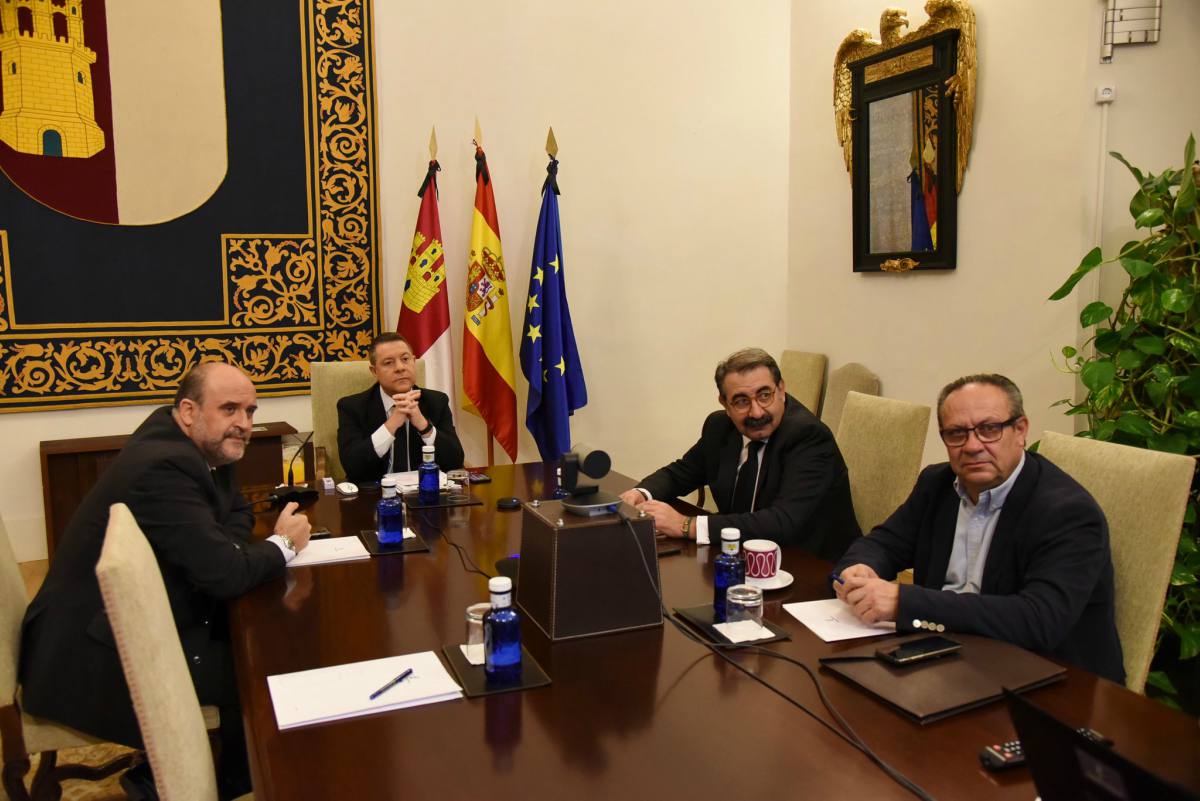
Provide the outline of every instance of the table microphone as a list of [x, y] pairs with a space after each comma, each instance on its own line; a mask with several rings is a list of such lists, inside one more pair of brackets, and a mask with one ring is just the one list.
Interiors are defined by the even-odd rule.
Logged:
[[279, 487], [272, 491], [268, 497], [272, 504], [281, 508], [289, 503], [294, 502], [301, 506], [314, 502], [320, 495], [316, 489], [305, 486], [295, 487], [293, 468], [296, 459], [312, 437], [314, 432], [310, 431], [295, 452], [288, 464], [287, 473], [287, 487]]

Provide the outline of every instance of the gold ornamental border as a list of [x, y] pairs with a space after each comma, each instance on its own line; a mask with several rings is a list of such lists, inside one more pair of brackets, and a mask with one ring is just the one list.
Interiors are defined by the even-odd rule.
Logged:
[[199, 361], [218, 359], [238, 364], [252, 377], [261, 396], [307, 394], [310, 361], [360, 359], [378, 328], [379, 294], [378, 201], [374, 131], [373, 63], [370, 0], [299, 0], [305, 108], [308, 229], [305, 233], [221, 233], [224, 313], [222, 321], [90, 324], [91, 331], [33, 331], [14, 322], [8, 232], [0, 228], [0, 413], [148, 403], [169, 399], [186, 369]]

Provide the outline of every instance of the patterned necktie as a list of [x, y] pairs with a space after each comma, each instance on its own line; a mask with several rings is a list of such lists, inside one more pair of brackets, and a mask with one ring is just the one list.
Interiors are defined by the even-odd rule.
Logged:
[[759, 461], [758, 456], [765, 443], [760, 441], [755, 440], [748, 443], [746, 459], [739, 468], [735, 482], [730, 513], [744, 513], [752, 511], [752, 507], [759, 470]]

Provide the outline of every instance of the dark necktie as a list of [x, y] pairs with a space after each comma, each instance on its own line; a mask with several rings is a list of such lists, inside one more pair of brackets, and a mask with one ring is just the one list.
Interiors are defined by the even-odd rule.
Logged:
[[747, 457], [739, 469], [735, 481], [730, 513], [743, 513], [752, 511], [752, 507], [759, 469], [759, 462], [758, 455], [765, 443], [756, 440], [750, 442], [747, 447]]

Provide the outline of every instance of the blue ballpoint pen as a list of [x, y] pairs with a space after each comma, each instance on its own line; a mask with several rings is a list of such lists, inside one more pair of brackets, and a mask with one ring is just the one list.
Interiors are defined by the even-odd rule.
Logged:
[[385, 692], [401, 682], [413, 673], [413, 669], [410, 667], [404, 671], [399, 675], [374, 692], [369, 696], [369, 700], [374, 700]]
[[831, 572], [829, 575], [829, 580], [838, 584], [845, 584], [844, 579], [841, 578], [839, 574], [835, 572]]

